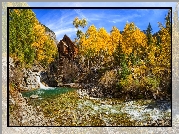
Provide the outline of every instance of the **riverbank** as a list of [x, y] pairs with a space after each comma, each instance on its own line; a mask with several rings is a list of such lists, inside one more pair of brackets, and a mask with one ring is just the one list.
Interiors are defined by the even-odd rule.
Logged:
[[[52, 98], [42, 99], [28, 99], [24, 101], [24, 104], [18, 104], [21, 108], [17, 110], [16, 108], [11, 106], [11, 114], [10, 119], [13, 126], [13, 121], [11, 120], [24, 119], [20, 122], [22, 126], [34, 125], [37, 126], [41, 124], [45, 126], [171, 126], [171, 103], [168, 101], [140, 100], [127, 101], [127, 102], [119, 99], [109, 98], [94, 98], [86, 96], [80, 97], [78, 90], [74, 90], [66, 93], [57, 95]], [[42, 116], [47, 122], [42, 121]], [[32, 109], [30, 111], [26, 109]], [[38, 115], [42, 115], [39, 118]], [[15, 116], [17, 118], [11, 118]], [[31, 116], [31, 118], [27, 118]], [[32, 120], [32, 124], [30, 123]]]

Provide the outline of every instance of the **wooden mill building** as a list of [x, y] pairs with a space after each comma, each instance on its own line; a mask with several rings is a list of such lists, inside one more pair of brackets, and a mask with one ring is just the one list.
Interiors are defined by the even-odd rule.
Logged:
[[78, 51], [78, 49], [68, 36], [65, 34], [62, 40], [61, 39], [57, 46], [58, 48], [59, 58], [64, 57], [69, 58], [67, 59], [73, 60], [76, 55], [77, 55]]

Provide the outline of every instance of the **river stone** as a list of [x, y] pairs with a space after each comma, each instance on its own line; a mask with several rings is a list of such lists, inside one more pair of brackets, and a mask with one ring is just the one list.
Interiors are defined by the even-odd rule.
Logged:
[[59, 82], [58, 85], [60, 87], [64, 86], [63, 85], [63, 83]]
[[38, 95], [31, 95], [30, 98], [35, 99], [39, 97]]

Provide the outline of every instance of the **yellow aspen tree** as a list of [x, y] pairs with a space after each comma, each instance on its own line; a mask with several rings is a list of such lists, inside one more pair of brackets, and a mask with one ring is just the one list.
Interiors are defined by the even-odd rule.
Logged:
[[111, 47], [112, 47], [109, 42], [110, 36], [107, 32], [104, 27], [102, 29], [101, 27], [98, 31], [98, 32], [97, 45], [98, 43], [96, 50], [97, 48], [97, 53], [102, 54], [102, 53], [107, 56], [110, 55], [108, 56], [112, 55], [112, 54], [111, 50], [112, 51]]
[[122, 36], [118, 28], [114, 26], [111, 31], [110, 34], [110, 41], [112, 48], [112, 53], [114, 53], [118, 44], [119, 44], [119, 41], [122, 42]]
[[36, 60], [44, 64], [45, 65], [50, 64], [48, 63], [52, 62], [55, 57], [55, 56], [57, 53], [57, 47], [54, 41], [46, 34], [45, 27], [41, 25], [39, 21], [37, 19], [35, 23], [34, 22], [35, 27], [34, 25], [34, 30], [36, 34], [35, 38], [35, 42], [32, 45], [33, 48], [35, 48], [36, 54]]

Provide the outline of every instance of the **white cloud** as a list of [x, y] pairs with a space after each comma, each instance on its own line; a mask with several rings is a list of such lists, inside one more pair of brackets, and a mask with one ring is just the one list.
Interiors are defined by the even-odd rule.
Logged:
[[81, 11], [80, 9], [74, 9], [74, 11], [81, 17], [79, 18], [84, 18], [88, 21], [86, 22], [91, 22], [91, 20], [89, 20], [89, 18], [84, 15]]
[[54, 30], [55, 33], [58, 40], [61, 40], [65, 34], [66, 34], [71, 37], [74, 33], [75, 36], [77, 30], [75, 29], [77, 28], [66, 28], [62, 29]]
[[141, 17], [141, 15], [137, 14], [132, 14], [134, 15], [129, 14], [131, 15], [126, 16], [128, 15], [121, 16], [120, 14], [120, 18], [116, 19], [116, 18], [113, 17], [115, 16], [109, 16], [110, 20], [109, 18], [109, 22], [117, 23], [118, 22], [125, 22], [130, 19], [133, 19], [137, 17]]
[[[46, 22], [45, 25], [53, 31], [54, 31], [54, 32], [56, 35], [57, 40], [61, 40], [63, 38], [64, 34], [68, 34], [68, 36], [72, 36], [74, 34], [75, 35], [76, 33], [76, 29], [77, 28], [73, 27], [73, 23], [74, 15], [75, 14], [73, 10], [72, 11], [68, 10], [60, 10], [60, 12], [58, 12], [57, 11], [57, 15], [56, 14], [56, 13], [54, 14], [52, 15], [56, 15], [57, 17], [55, 18], [53, 18], [53, 20], [48, 21], [49, 18], [51, 18], [48, 14], [45, 19], [42, 21]], [[50, 12], [49, 14], [51, 15]], [[74, 33], [72, 34], [69, 33]]]
[[[132, 13], [127, 15], [119, 13], [120, 14], [114, 14], [106, 16], [106, 14], [101, 11], [94, 11], [92, 12], [81, 9], [76, 9], [72, 10], [68, 9], [64, 9], [57, 12], [51, 12], [48, 14], [42, 15], [41, 18], [46, 26], [48, 27], [55, 32], [57, 39], [60, 40], [63, 36], [65, 34], [69, 34], [67, 35], [73, 37], [76, 33], [76, 29], [74, 28], [72, 23], [74, 18], [78, 15], [80, 18], [84, 18], [88, 21], [88, 26], [92, 24], [94, 24], [99, 25], [108, 27], [108, 25], [105, 25], [105, 21], [115, 23], [114, 25], [119, 22], [125, 22], [128, 20], [130, 21], [134, 19], [134, 20], [139, 18], [148, 14], [148, 10], [146, 9], [140, 9], [140, 11], [143, 10], [140, 14], [134, 13], [133, 15]], [[96, 7], [94, 6], [101, 7], [136, 7], [134, 6], [141, 7], [146, 7], [144, 6], [150, 7], [148, 6], [155, 7], [168, 7], [170, 6], [175, 7], [176, 3], [174, 2], [123, 2], [94, 2], [96, 3], [88, 2], [49, 2], [51, 3], [43, 2], [35, 3], [30, 1], [29, 5], [32, 6], [42, 6], [46, 7], [51, 6], [51, 7], [55, 6], [64, 7], [68, 6], [69, 7], [87, 7], [85, 6], [92, 7]], [[161, 11], [160, 13], [156, 11], [153, 15], [154, 17], [149, 16], [146, 20], [152, 22], [156, 20], [154, 19], [159, 19], [156, 17], [161, 16]], [[138, 22], [138, 24], [142, 23], [144, 22]], [[97, 20], [98, 21], [100, 22], [98, 24]]]

